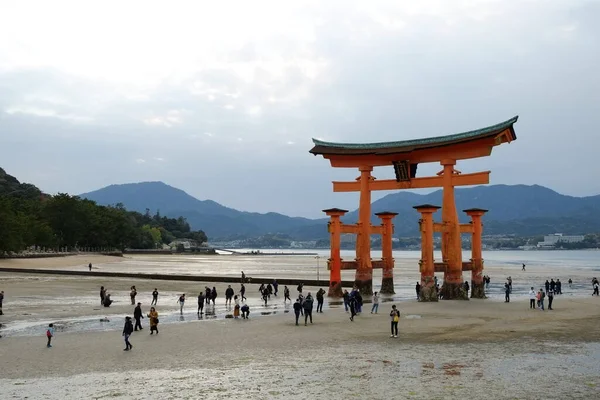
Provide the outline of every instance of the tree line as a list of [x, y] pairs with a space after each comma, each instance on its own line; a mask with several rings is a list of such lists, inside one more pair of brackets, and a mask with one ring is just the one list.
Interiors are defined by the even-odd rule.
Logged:
[[93, 201], [62, 193], [54, 196], [44, 194], [34, 186], [26, 184], [4, 185], [0, 183], [0, 254], [7, 252], [18, 252], [32, 246], [37, 246], [48, 249], [63, 248], [71, 249], [82, 248], [112, 248], [122, 250], [127, 248], [146, 249], [156, 248], [169, 243], [178, 238], [192, 239], [200, 244], [208, 241], [204, 231], [192, 231], [185, 218], [168, 218], [157, 213], [153, 216], [147, 209], [145, 214], [126, 210], [121, 203], [114, 206], [100, 206]]

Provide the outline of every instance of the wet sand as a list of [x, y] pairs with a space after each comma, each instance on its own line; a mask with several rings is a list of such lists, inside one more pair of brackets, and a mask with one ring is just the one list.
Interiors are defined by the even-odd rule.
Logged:
[[[568, 271], [583, 287], [571, 290], [563, 283], [564, 296], [556, 296], [554, 311], [529, 310], [525, 287], [544, 276], [558, 276], [566, 283], [565, 270], [547, 269], [522, 273], [506, 266], [486, 268], [496, 284], [491, 299], [421, 303], [402, 296], [382, 302], [378, 315], [369, 314], [370, 304], [366, 304], [362, 314], [352, 323], [338, 302], [330, 303], [323, 314], [314, 314], [314, 325], [295, 327], [291, 313], [285, 313], [281, 296], [266, 309], [260, 308], [256, 284], [248, 286], [251, 308], [251, 320], [218, 319], [187, 322], [194, 318], [195, 298], [190, 299], [184, 314], [186, 323], [160, 323], [160, 336], [149, 336], [147, 330], [134, 333], [132, 352], [124, 352], [119, 323], [117, 330], [66, 333], [57, 332], [52, 350], [46, 348], [43, 328], [34, 336], [8, 336], [0, 339], [0, 358], [4, 363], [0, 383], [0, 398], [148, 398], [194, 398], [217, 399], [241, 396], [248, 398], [303, 398], [334, 393], [341, 397], [368, 399], [401, 398], [433, 399], [466, 396], [473, 398], [547, 398], [549, 394], [570, 398], [594, 398], [600, 396], [600, 299], [588, 295], [584, 273]], [[8, 294], [1, 320], [14, 322], [46, 317], [50, 321], [81, 316], [103, 316], [108, 312], [115, 321], [132, 312], [128, 294], [129, 287], [135, 283], [146, 312], [152, 288], [159, 286], [161, 293], [158, 309], [161, 316], [177, 312], [176, 296], [182, 292], [195, 294], [206, 285], [196, 282], [155, 281], [13, 275], [0, 274], [0, 286]], [[399, 305], [402, 313], [399, 339], [389, 338], [389, 310], [392, 302]], [[501, 276], [510, 271], [517, 289], [510, 304], [500, 301]], [[409, 288], [418, 275], [415, 267], [397, 269], [396, 282]], [[109, 310], [99, 307], [98, 287], [106, 285], [117, 302]], [[219, 284], [217, 306], [223, 309], [225, 284]], [[119, 264], [96, 261], [103, 268], [119, 268]], [[73, 268], [87, 263], [72, 258], [69, 262]], [[41, 260], [22, 260], [39, 269]], [[258, 316], [262, 311], [280, 311], [269, 317]], [[56, 267], [70, 268], [59, 261]], [[298, 293], [291, 287], [292, 297]]]

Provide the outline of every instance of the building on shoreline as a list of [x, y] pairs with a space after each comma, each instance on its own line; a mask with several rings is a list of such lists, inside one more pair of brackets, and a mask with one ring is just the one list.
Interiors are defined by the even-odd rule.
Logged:
[[584, 240], [584, 235], [564, 235], [561, 233], [556, 233], [554, 234], [544, 236], [544, 241], [536, 243], [538, 248], [554, 248], [557, 244], [562, 243], [578, 243]]

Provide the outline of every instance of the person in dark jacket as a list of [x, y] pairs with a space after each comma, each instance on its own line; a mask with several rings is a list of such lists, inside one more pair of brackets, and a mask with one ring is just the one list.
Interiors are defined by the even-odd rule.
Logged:
[[211, 293], [211, 299], [214, 307], [216, 301], [217, 295], [216, 287], [213, 287]]
[[228, 285], [228, 287], [225, 292], [226, 300], [226, 305], [227, 305], [231, 306], [231, 302], [234, 295], [234, 291], [231, 287], [231, 285]]
[[415, 287], [417, 300], [419, 300], [420, 296], [420, 294], [421, 286], [419, 282], [417, 282]]
[[296, 301], [293, 305], [295, 316], [295, 324], [298, 325], [299, 325], [298, 321], [301, 313], [302, 305], [300, 302], [300, 299], [296, 299]]
[[110, 307], [110, 306], [112, 303], [113, 302], [110, 297], [112, 296], [108, 293], [106, 293], [104, 299], [103, 306], [106, 307]]
[[207, 285], [205, 288], [205, 295], [206, 305], [208, 306], [210, 304], [211, 298], [211, 290]]
[[276, 297], [278, 294], [278, 287], [279, 285], [277, 281], [275, 280], [273, 281], [273, 285], [274, 293], [273, 293]]
[[139, 330], [143, 330], [143, 328], [141, 324], [141, 320], [143, 316], [141, 308], [141, 303], [139, 302], [138, 301], [137, 305], [134, 310], [135, 327], [134, 330], [137, 331], [139, 326]]
[[125, 318], [125, 322], [122, 335], [123, 336], [125, 341], [126, 347], [123, 351], [128, 351], [133, 348], [133, 347], [129, 341], [129, 339], [134, 329], [133, 324], [131, 320], [131, 317], [127, 316]]
[[286, 300], [290, 300], [291, 303], [290, 293], [289, 288], [286, 286], [284, 286], [284, 302], [285, 304]]
[[350, 296], [347, 290], [344, 290], [343, 295], [343, 300], [346, 313], [347, 312], [349, 311], [349, 300]]
[[202, 315], [203, 313], [204, 303], [205, 299], [204, 292], [200, 292], [200, 293], [198, 297], [198, 308], [197, 313], [198, 315]]
[[360, 290], [356, 290], [354, 296], [356, 300], [355, 308], [356, 314], [360, 314], [362, 312], [363, 300], [362, 296], [359, 291]]
[[243, 304], [241, 308], [242, 316], [243, 319], [248, 319], [249, 317], [249, 306], [247, 304]]
[[243, 283], [242, 285], [241, 283], [240, 292], [241, 301], [245, 301], [247, 298], [245, 297], [245, 293], [246, 289]]
[[305, 326], [307, 325], [307, 321], [310, 317], [310, 321], [311, 325], [313, 323], [312, 318], [313, 303], [313, 299], [310, 293], [311, 292], [309, 292], [304, 300], [303, 304], [305, 321]]
[[351, 313], [350, 320], [353, 321], [354, 317], [354, 316], [358, 315], [356, 313], [356, 297], [354, 296], [349, 296], [348, 305]]
[[463, 287], [466, 293], [468, 299], [470, 287], [468, 281], [465, 281], [463, 285]]
[[106, 290], [105, 290], [104, 286], [101, 286], [100, 291], [101, 305], [104, 305], [105, 298], [106, 294]]
[[316, 295], [317, 303], [317, 307], [316, 312], [319, 313], [319, 312], [322, 313], [323, 312], [322, 310], [324, 301], [324, 297], [325, 291], [321, 288], [320, 288]]
[[152, 293], [153, 300], [152, 298], [151, 306], [153, 305], [157, 305], [157, 302], [159, 293], [156, 287]]

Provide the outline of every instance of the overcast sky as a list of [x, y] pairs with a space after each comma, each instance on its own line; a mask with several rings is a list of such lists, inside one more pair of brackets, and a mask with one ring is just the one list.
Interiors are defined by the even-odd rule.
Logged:
[[[495, 148], [492, 157], [457, 164], [463, 173], [492, 169], [491, 184], [540, 184], [565, 194], [580, 196], [600, 193], [598, 157], [600, 136], [600, 1], [567, 0], [307, 1], [44, 1], [7, 0], [0, 2], [0, 166], [22, 181], [34, 183], [46, 192], [85, 193], [110, 184], [160, 180], [202, 199], [211, 199], [236, 209], [261, 212], [274, 211], [296, 216], [321, 217], [320, 209], [332, 207], [357, 208], [358, 194], [332, 194], [331, 180], [355, 179], [357, 170], [333, 169], [325, 159], [308, 154], [314, 137], [332, 141], [365, 142], [400, 140], [455, 133], [491, 125], [519, 114], [516, 142]], [[374, 170], [378, 178], [393, 178], [392, 167]], [[438, 172], [439, 164], [419, 168], [420, 175]]]

